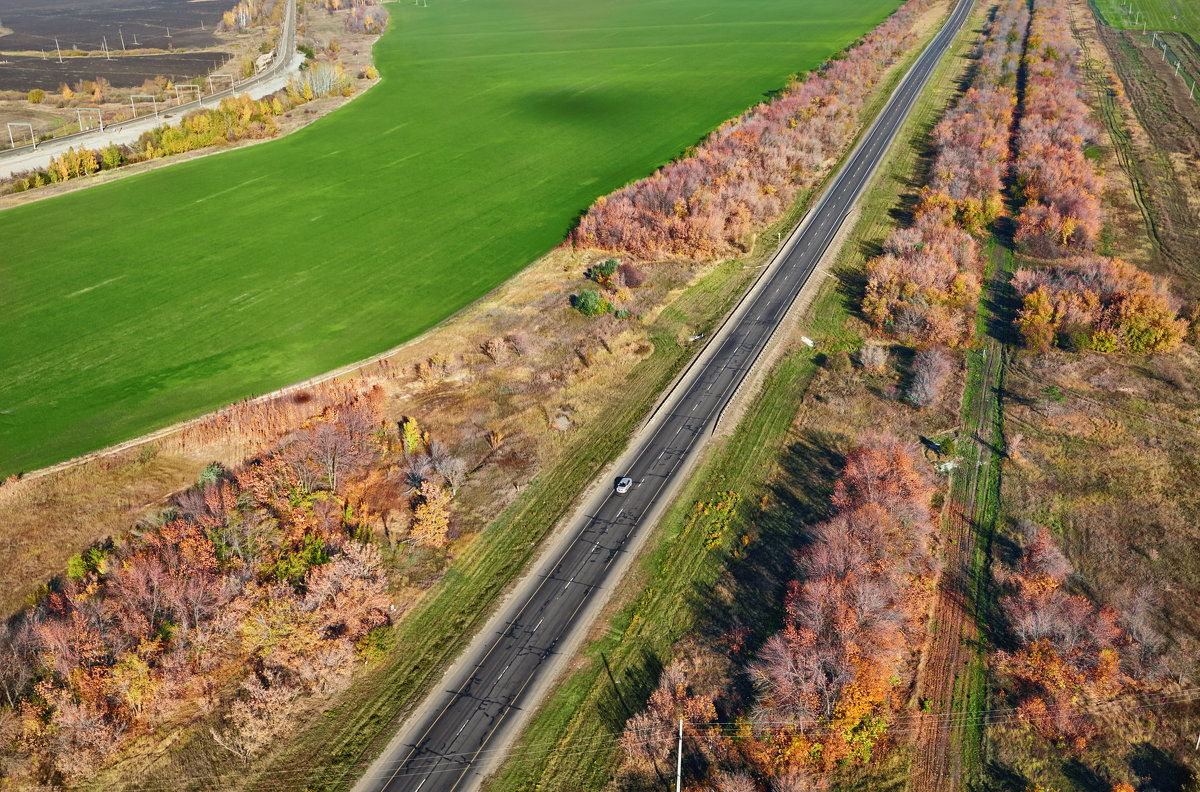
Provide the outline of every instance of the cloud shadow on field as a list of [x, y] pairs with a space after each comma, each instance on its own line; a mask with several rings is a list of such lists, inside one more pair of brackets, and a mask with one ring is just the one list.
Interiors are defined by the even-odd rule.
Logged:
[[629, 96], [622, 97], [600, 90], [565, 87], [528, 92], [517, 100], [517, 107], [523, 114], [540, 121], [587, 125], [592, 126], [619, 125], [629, 103]]

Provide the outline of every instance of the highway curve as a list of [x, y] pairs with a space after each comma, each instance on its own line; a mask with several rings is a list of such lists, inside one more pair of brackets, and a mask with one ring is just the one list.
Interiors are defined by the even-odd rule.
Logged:
[[710, 344], [716, 347], [681, 380], [632, 452], [633, 463], [618, 473], [632, 477], [636, 485], [624, 496], [612, 492], [571, 527], [566, 548], [540, 571], [532, 594], [509, 602], [499, 630], [477, 638], [444, 689], [435, 691], [412, 723], [406, 724], [407, 740], [391, 747], [368, 771], [355, 789], [373, 792], [459, 792], [480, 783], [486, 758], [498, 756], [513, 737], [509, 715], [525, 703], [522, 697], [569, 635], [588, 626], [578, 617], [594, 591], [614, 583], [614, 562], [652, 521], [641, 518], [673, 494], [682, 461], [708, 436], [720, 412], [751, 368], [825, 252], [896, 135], [913, 104], [969, 14], [973, 0], [960, 0], [944, 27], [915, 64], [801, 228], [780, 253], [748, 297]]

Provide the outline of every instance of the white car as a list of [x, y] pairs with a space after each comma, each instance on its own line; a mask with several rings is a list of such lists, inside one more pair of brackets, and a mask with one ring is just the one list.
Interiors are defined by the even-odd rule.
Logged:
[[628, 477], [623, 477], [616, 483], [616, 494], [626, 494], [633, 485], [633, 480]]

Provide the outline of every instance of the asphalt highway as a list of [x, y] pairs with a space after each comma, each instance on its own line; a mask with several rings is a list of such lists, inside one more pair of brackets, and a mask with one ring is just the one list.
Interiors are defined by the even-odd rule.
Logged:
[[530, 596], [512, 606], [514, 613], [490, 641], [479, 644], [478, 659], [467, 658], [448, 689], [435, 693], [436, 703], [412, 732], [420, 736], [371, 770], [357, 788], [396, 792], [453, 792], [478, 784], [481, 758], [504, 748], [492, 739], [522, 701], [522, 696], [570, 631], [587, 627], [576, 618], [596, 589], [613, 583], [609, 572], [636, 532], [647, 528], [640, 521], [660, 496], [669, 496], [675, 473], [694, 446], [710, 432], [720, 412], [744, 379], [838, 231], [936, 66], [969, 13], [973, 0], [961, 0], [941, 32], [926, 49], [811, 214], [809, 221], [792, 239], [752, 292], [738, 319], [711, 341], [717, 350], [677, 386], [680, 391], [668, 399], [628, 469], [615, 472], [632, 478], [635, 486], [624, 496], [611, 491], [599, 507], [580, 519], [565, 550], [540, 575], [540, 582]]

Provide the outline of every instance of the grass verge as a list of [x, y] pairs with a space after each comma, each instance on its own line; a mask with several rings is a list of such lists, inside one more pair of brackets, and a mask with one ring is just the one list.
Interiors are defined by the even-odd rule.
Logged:
[[[713, 589], [723, 571], [754, 566], [759, 573], [777, 564], [760, 557], [772, 548], [787, 561], [801, 526], [822, 510], [831, 478], [821, 481], [823, 442], [813, 443], [810, 431], [800, 429], [795, 413], [818, 369], [812, 349], [799, 349], [788, 352], [771, 371], [732, 437], [712, 451], [664, 517], [633, 572], [619, 586], [578, 662], [546, 701], [487, 788], [488, 792], [600, 789], [611, 779], [624, 720], [642, 708], [675, 641], [710, 620]], [[983, 16], [977, 15], [938, 69], [863, 197], [861, 213], [837, 257], [838, 279], [829, 279], [821, 288], [806, 319], [806, 333], [817, 339], [823, 354], [856, 350], [862, 340], [852, 319], [853, 293], [864, 263], [897, 221], [895, 206], [911, 204], [928, 133], [955, 92], [955, 84], [966, 67], [964, 58]], [[704, 510], [732, 490], [742, 497], [732, 528], [722, 531], [719, 545], [711, 547], [715, 521]], [[757, 630], [765, 635], [778, 620], [779, 595], [773, 589], [743, 608], [757, 610]], [[902, 786], [905, 770], [902, 758], [872, 769]], [[780, 484], [802, 476], [818, 479], [798, 489], [808, 496], [794, 500], [795, 489]], [[765, 508], [765, 500], [792, 490], [793, 497], [779, 497], [775, 507]], [[886, 100], [886, 91], [873, 107]]]

